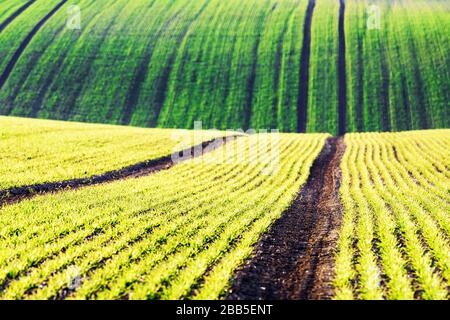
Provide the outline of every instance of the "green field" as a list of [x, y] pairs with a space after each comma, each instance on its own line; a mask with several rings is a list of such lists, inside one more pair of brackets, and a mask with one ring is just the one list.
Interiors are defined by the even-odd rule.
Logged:
[[[395, 131], [425, 128], [445, 128], [449, 126], [450, 116], [448, 104], [450, 100], [449, 53], [450, 1], [405, 0], [397, 1], [378, 0], [376, 1], [347, 1], [346, 29], [347, 41], [347, 71], [349, 79], [349, 89], [347, 129], [352, 132], [373, 131]], [[381, 17], [379, 29], [368, 29], [366, 25], [371, 13], [368, 9], [371, 4], [379, 7]]]
[[11, 16], [24, 4], [28, 2], [27, 0], [23, 0], [21, 1], [3, 1], [0, 5], [0, 24], [3, 28], [3, 25], [8, 19]]
[[18, 299], [143, 300], [225, 299], [230, 300], [450, 300], [450, 0], [0, 0], [0, 300]]
[[[291, 204], [309, 177], [311, 169], [329, 134], [260, 134], [241, 137], [200, 157], [176, 165], [168, 170], [133, 179], [121, 179], [100, 185], [42, 195], [13, 204], [5, 203], [0, 211], [0, 299], [215, 299], [225, 297], [235, 271], [254, 254], [254, 245]], [[447, 299], [450, 274], [450, 221], [449, 216], [450, 130], [430, 130], [395, 133], [355, 133], [345, 135], [346, 149], [341, 162], [342, 179], [339, 198], [343, 206], [342, 225], [333, 227], [340, 237], [336, 244], [333, 272], [334, 299]], [[133, 128], [1, 117], [1, 149], [14, 153], [9, 157], [2, 156], [1, 189], [100, 173], [141, 160], [166, 154], [178, 142], [175, 138], [182, 130]], [[224, 132], [203, 132], [207, 138], [221, 137]], [[187, 147], [190, 141], [182, 141], [180, 146]], [[78, 281], [72, 289], [70, 279]]]
[[[40, 197], [0, 209], [0, 285], [0, 299], [52, 299], [59, 298], [94, 299], [116, 299], [120, 298], [143, 299], [217, 298], [223, 295], [233, 272], [252, 252], [252, 246], [259, 237], [286, 208], [308, 176], [309, 169], [328, 135], [308, 135], [284, 134], [279, 137], [279, 144], [274, 144], [272, 136], [255, 136], [243, 138], [226, 147], [203, 156], [201, 161], [193, 160], [182, 163], [169, 170], [149, 176]], [[255, 142], [260, 148], [266, 148], [271, 157], [279, 157], [277, 169], [272, 174], [265, 173], [271, 163], [251, 152]], [[74, 271], [81, 282], [75, 290], [68, 290], [68, 277]], [[300, 157], [295, 156], [297, 150], [303, 150]]]
[[[288, 133], [300, 131], [337, 133], [361, 131], [395, 131], [411, 129], [441, 128], [449, 126], [449, 33], [449, 1], [402, 0], [346, 1], [345, 20], [346, 67], [347, 83], [339, 84], [341, 74], [338, 67], [340, 37], [339, 32], [339, 0], [316, 0], [310, 28], [311, 41], [304, 41], [304, 27], [308, 4], [308, 0], [228, 0], [125, 1], [85, 0], [64, 2], [23, 47], [23, 42], [33, 29], [62, 0], [37, 0], [0, 31], [0, 71], [4, 76], [4, 83], [0, 91], [0, 114], [9, 115], [154, 127], [192, 128], [195, 120], [203, 121], [205, 128], [277, 128]], [[81, 9], [81, 30], [72, 30], [66, 27], [67, 9], [73, 3]], [[381, 11], [380, 29], [368, 30], [367, 25], [369, 4], [378, 6]], [[1, 19], [5, 20], [24, 1], [8, 0], [0, 2]], [[346, 89], [345, 112], [339, 110], [339, 85]], [[300, 83], [301, 73], [310, 72], [305, 85]], [[310, 59], [302, 60], [302, 54], [310, 51]], [[12, 69], [5, 75], [6, 68], [13, 60]], [[303, 96], [307, 96], [305, 104], [301, 102]], [[339, 121], [344, 124], [339, 130]]]
[[195, 134], [191, 131], [178, 129], [147, 129], [113, 126], [26, 119], [0, 116], [0, 177], [0, 190], [16, 187], [68, 180], [78, 178], [85, 178], [145, 161], [161, 158], [213, 139], [233, 134], [229, 132], [213, 131], [205, 131]]
[[448, 286], [450, 278], [450, 219], [449, 215], [450, 209], [450, 170], [450, 130], [437, 131], [421, 131], [392, 134], [350, 134], [346, 136], [347, 149], [341, 165], [343, 173], [341, 191], [341, 198], [345, 209], [336, 262], [336, 277], [337, 298], [346, 299], [356, 298], [363, 299], [445, 299], [449, 297]]

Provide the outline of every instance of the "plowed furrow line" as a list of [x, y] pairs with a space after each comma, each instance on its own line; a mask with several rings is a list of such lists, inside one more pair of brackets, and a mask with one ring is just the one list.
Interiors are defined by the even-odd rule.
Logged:
[[15, 52], [5, 69], [0, 78], [0, 90], [6, 82], [13, 69], [30, 42], [31, 42], [33, 38], [47, 21], [67, 2], [67, 0], [63, 0], [55, 6], [44, 18], [40, 20], [26, 37]]
[[346, 133], [347, 102], [347, 86], [346, 55], [345, 22], [345, 0], [340, 0], [339, 21], [338, 34], [339, 32], [339, 44], [338, 67], [338, 132], [340, 136]]
[[0, 25], [0, 33], [11, 23], [22, 13], [27, 9], [34, 3], [36, 2], [36, 0], [32, 0], [30, 1], [29, 1], [19, 8], [10, 16], [2, 23]]
[[[82, 187], [95, 185], [127, 178], [139, 177], [151, 174], [162, 170], [166, 170], [177, 164], [172, 161], [172, 155], [157, 159], [149, 160], [120, 169], [108, 172], [88, 178], [83, 178], [51, 183], [39, 184], [12, 188], [0, 191], [0, 206], [6, 204], [14, 203], [26, 198], [29, 198], [39, 194], [49, 193], [69, 189], [76, 189]], [[189, 154], [195, 157], [197, 149], [207, 150], [211, 151], [220, 146], [213, 141], [209, 141], [177, 153], [185, 155]]]
[[309, 70], [311, 51], [311, 34], [312, 18], [316, 2], [315, 0], [310, 0], [307, 9], [304, 23], [303, 36], [303, 40], [302, 51], [300, 59], [300, 71], [299, 90], [299, 94], [297, 110], [297, 120], [298, 132], [306, 132], [307, 122], [307, 113], [309, 90]]

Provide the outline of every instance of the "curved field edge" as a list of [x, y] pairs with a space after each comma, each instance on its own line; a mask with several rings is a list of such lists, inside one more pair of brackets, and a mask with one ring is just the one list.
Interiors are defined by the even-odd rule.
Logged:
[[0, 148], [3, 152], [0, 156], [0, 190], [4, 190], [29, 185], [59, 182], [69, 180], [86, 178], [112, 171], [117, 170], [143, 162], [166, 157], [172, 154], [217, 138], [234, 135], [236, 132], [207, 130], [197, 131], [170, 129], [154, 129], [101, 125], [7, 117], [0, 117]]
[[448, 214], [450, 210], [450, 130], [431, 130], [394, 133], [347, 134], [345, 138], [347, 149], [342, 160], [342, 182], [340, 192], [344, 208], [343, 220], [335, 263], [337, 276], [334, 282], [337, 292], [335, 299], [449, 299], [448, 289], [450, 277], [450, 219]]
[[[0, 299], [115, 299], [119, 298], [144, 299], [217, 298], [224, 294], [233, 271], [252, 253], [252, 246], [289, 205], [308, 176], [310, 166], [323, 147], [327, 135], [284, 135], [278, 137], [273, 135], [261, 135], [244, 138], [195, 160], [184, 162], [166, 171], [150, 176], [45, 196], [5, 207], [0, 210], [0, 240], [3, 249], [0, 255]], [[255, 151], [255, 145], [267, 151], [260, 157]], [[71, 276], [77, 279], [77, 286], [71, 286], [67, 280]]]

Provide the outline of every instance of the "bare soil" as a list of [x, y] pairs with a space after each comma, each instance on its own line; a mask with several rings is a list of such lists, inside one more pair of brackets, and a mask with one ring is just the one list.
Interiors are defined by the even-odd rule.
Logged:
[[343, 137], [328, 139], [321, 153], [312, 166], [308, 180], [292, 204], [282, 216], [260, 240], [255, 247], [253, 256], [243, 267], [236, 272], [227, 299], [234, 300], [250, 299], [255, 300], [304, 299], [330, 299], [333, 294], [333, 287], [331, 283], [334, 276], [334, 256], [341, 222], [342, 208], [339, 198], [339, 192], [341, 177], [339, 166], [345, 147]]

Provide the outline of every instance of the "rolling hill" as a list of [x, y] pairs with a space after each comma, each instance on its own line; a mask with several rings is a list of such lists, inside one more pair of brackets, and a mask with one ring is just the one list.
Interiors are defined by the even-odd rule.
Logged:
[[182, 300], [183, 308], [190, 305], [189, 300], [221, 299], [220, 308], [228, 306], [228, 315], [245, 315], [245, 307], [261, 307], [261, 317], [269, 309], [297, 312], [306, 305], [277, 306], [278, 300], [450, 300], [450, 54], [449, 50], [450, 0], [0, 0], [0, 300]]
[[[31, 117], [131, 125], [146, 127], [193, 128], [193, 120], [200, 120], [208, 128], [276, 128], [286, 132], [327, 132], [334, 134], [360, 131], [392, 131], [449, 127], [449, 42], [450, 7], [448, 1], [402, 0], [391, 1], [285, 0], [195, 0], [143, 0], [131, 1], [81, 0], [77, 1], [57, 0], [7, 0], [0, 2], [0, 114]], [[67, 21], [73, 13], [71, 5], [80, 6], [81, 29], [67, 27]], [[369, 11], [371, 5], [378, 9], [380, 19], [376, 28], [367, 27], [377, 10]]]

